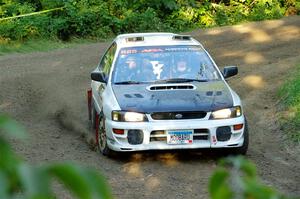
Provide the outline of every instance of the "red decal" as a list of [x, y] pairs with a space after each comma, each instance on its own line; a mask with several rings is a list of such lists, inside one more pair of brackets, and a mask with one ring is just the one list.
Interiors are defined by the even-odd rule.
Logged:
[[140, 52], [144, 53], [155, 52], [163, 52], [163, 50], [161, 49], [145, 49]]
[[213, 144], [216, 144], [217, 142], [217, 140], [215, 136], [212, 136], [212, 140]]

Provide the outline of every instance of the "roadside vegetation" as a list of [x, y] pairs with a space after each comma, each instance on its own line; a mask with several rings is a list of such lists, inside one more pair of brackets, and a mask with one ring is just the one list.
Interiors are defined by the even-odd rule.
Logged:
[[281, 88], [279, 91], [279, 94], [282, 100], [282, 102], [284, 106], [285, 112], [284, 110], [281, 114], [281, 127], [289, 138], [293, 141], [299, 144], [300, 144], [300, 64], [295, 67], [295, 68], [291, 73], [290, 77]]
[[210, 178], [209, 187], [210, 199], [235, 199], [237, 198], [242, 199], [292, 199], [294, 196], [286, 196], [273, 188], [262, 183], [257, 174], [255, 165], [253, 163], [241, 156], [237, 156], [235, 157], [228, 157], [220, 160], [218, 167], [214, 172]]
[[[94, 40], [111, 38], [120, 33], [157, 31], [178, 32], [183, 32], [195, 28], [203, 28], [236, 24], [247, 21], [256, 21], [260, 20], [281, 18], [282, 16], [300, 14], [300, 2], [296, 0], [216, 0], [212, 1], [208, 0], [168, 0], [162, 1], [158, 0], [148, 1], [144, 0], [140, 1], [134, 0], [89, 0], [91, 1], [81, 0], [2, 0], [0, 3], [0, 49], [2, 53], [19, 49], [24, 44], [30, 46], [29, 40], [41, 41], [40, 45], [45, 45], [44, 49], [48, 49], [65, 46], [58, 41], [71, 41], [75, 38], [80, 39], [90, 39]], [[52, 46], [47, 44], [47, 40], [54, 41]], [[30, 16], [17, 17], [21, 15], [28, 15]]]
[[[60, 198], [58, 194], [53, 190], [53, 183], [60, 183], [70, 193], [77, 198], [84, 199], [97, 198], [108, 199], [113, 197], [109, 187], [106, 182], [105, 178], [97, 171], [91, 168], [85, 168], [73, 163], [51, 163], [39, 165], [32, 165], [24, 161], [12, 150], [8, 141], [14, 139], [22, 139], [27, 138], [23, 128], [7, 116], [0, 115], [0, 199], [22, 198], [33, 199], [41, 198], [45, 199], [56, 198]], [[257, 176], [256, 169], [253, 163], [240, 156], [235, 157], [231, 157], [221, 160], [218, 167], [210, 178], [209, 188], [210, 198], [215, 199], [229, 199], [234, 198], [249, 199], [261, 199], [288, 198], [274, 189], [261, 183]]]
[[57, 163], [43, 164], [38, 166], [36, 165], [32, 165], [22, 160], [11, 148], [8, 139], [18, 139], [23, 140], [27, 137], [23, 128], [14, 121], [8, 117], [0, 114], [0, 198], [3, 199], [24, 198], [29, 199], [50, 199], [57, 198], [57, 194], [53, 189], [53, 184], [58, 183], [62, 185], [74, 196], [81, 199], [98, 198], [103, 198], [108, 199], [112, 198], [111, 192], [106, 182], [105, 178], [94, 169], [82, 167], [73, 163]]
[[0, 56], [9, 53], [17, 52], [20, 53], [26, 53], [38, 51], [48, 51], [53, 49], [62, 48], [66, 48], [71, 47], [77, 44], [84, 43], [88, 43], [93, 41], [86, 39], [73, 39], [72, 42], [64, 42], [60, 40], [56, 39], [51, 40], [43, 39], [31, 39], [22, 42], [20, 41], [11, 41], [7, 43], [1, 44], [0, 42]]

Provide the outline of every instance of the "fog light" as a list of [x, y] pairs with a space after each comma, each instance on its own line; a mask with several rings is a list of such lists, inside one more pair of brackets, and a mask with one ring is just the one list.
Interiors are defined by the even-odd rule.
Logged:
[[230, 139], [232, 132], [231, 134], [231, 130], [229, 126], [224, 126], [222, 127], [218, 127], [216, 131], [217, 140], [220, 141], [228, 141]]
[[142, 144], [143, 142], [143, 137], [144, 139], [143, 132], [140, 130], [128, 130], [127, 136], [128, 142], [129, 144], [133, 145]]
[[243, 128], [243, 124], [236, 124], [238, 125], [234, 125], [233, 127], [235, 131], [238, 130], [242, 129]]

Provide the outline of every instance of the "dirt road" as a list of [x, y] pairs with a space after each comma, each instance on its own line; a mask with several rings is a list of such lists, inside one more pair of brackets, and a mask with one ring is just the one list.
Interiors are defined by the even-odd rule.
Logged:
[[[106, 176], [116, 198], [158, 198], [162, 196], [166, 198], [208, 198], [207, 187], [209, 178], [217, 162], [217, 156], [199, 152], [180, 152], [138, 153], [116, 159], [109, 159], [90, 149], [83, 136], [89, 132], [86, 105], [86, 90], [89, 86], [89, 74], [97, 64], [100, 56], [108, 44], [103, 42], [90, 45], [82, 45], [69, 49], [61, 49], [49, 52], [0, 56], [0, 112], [6, 112], [25, 125], [31, 137], [30, 141], [23, 143], [14, 140], [14, 148], [29, 161], [38, 164], [51, 161], [69, 160], [97, 168]], [[280, 20], [252, 23], [236, 26], [194, 31], [190, 33], [205, 45], [216, 60], [218, 66], [233, 65], [239, 66], [239, 76], [228, 81], [243, 100], [250, 127], [250, 147], [247, 157], [257, 164], [259, 173], [264, 182], [275, 187], [288, 194], [300, 195], [300, 150], [284, 142], [285, 138], [279, 127], [277, 117], [278, 99], [276, 95], [276, 90], [287, 77], [290, 68], [300, 63], [300, 16], [294, 16]], [[59, 193], [66, 198], [68, 193]]]

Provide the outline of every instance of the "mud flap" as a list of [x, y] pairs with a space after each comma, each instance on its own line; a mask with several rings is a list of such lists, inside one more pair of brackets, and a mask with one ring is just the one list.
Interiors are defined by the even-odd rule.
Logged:
[[96, 113], [95, 118], [96, 123], [95, 134], [96, 143], [98, 146], [99, 142], [99, 138], [98, 140], [99, 136], [99, 120], [100, 118], [98, 113]]
[[91, 101], [92, 103], [92, 90], [90, 87], [87, 91], [87, 95], [88, 109], [88, 116], [90, 121], [91, 119], [91, 114], [92, 109], [91, 105], [92, 107]]

